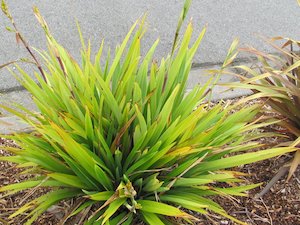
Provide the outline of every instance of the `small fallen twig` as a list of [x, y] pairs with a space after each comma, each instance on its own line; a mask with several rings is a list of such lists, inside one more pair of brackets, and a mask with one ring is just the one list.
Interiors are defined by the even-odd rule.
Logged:
[[270, 224], [273, 225], [273, 221], [268, 208], [264, 202], [262, 198], [260, 198], [261, 201], [266, 210], [268, 216], [270, 221]]
[[277, 173], [269, 182], [263, 189], [260, 193], [257, 194], [254, 198], [258, 199], [260, 198], [268, 192], [280, 178], [286, 175], [289, 170], [289, 166], [287, 165], [285, 165], [281, 167]]

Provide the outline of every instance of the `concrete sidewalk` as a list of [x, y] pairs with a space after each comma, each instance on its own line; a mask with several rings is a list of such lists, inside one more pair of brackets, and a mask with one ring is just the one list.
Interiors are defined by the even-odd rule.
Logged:
[[[13, 103], [17, 103], [22, 105], [31, 110], [37, 111], [37, 109], [28, 92], [21, 87], [17, 87], [17, 88], [7, 92], [2, 92], [0, 95], [0, 104], [9, 105]], [[212, 100], [232, 98], [238, 97], [243, 95], [250, 94], [250, 92], [245, 90], [237, 89], [233, 90], [229, 90], [225, 87], [218, 84], [237, 81], [236, 77], [229, 75], [220, 75], [220, 79], [216, 85], [213, 90]], [[203, 85], [213, 76], [208, 73], [209, 70], [219, 70], [221, 67], [221, 65], [212, 65], [205, 67], [195, 67], [191, 69], [187, 85], [187, 93], [197, 84]], [[10, 114], [1, 109], [0, 108], [0, 112], [4, 116]], [[232, 72], [239, 73], [236, 70]]]
[[[155, 57], [159, 59], [170, 52], [178, 19], [184, 0], [149, 0], [104, 0], [100, 1], [94, 0], [49, 0], [45, 1], [33, 0], [8, 0], [8, 5], [20, 30], [32, 46], [45, 49], [45, 39], [42, 28], [38, 24], [31, 8], [36, 5], [46, 20], [54, 36], [61, 43], [65, 46], [76, 59], [80, 59], [80, 43], [75, 22], [75, 18], [79, 21], [85, 38], [91, 40], [93, 50], [97, 50], [103, 38], [113, 51], [115, 46], [120, 43], [133, 23], [147, 11], [147, 26], [148, 30], [145, 36], [142, 49], [147, 50], [159, 36], [160, 42]], [[222, 62], [233, 39], [239, 37], [242, 45], [253, 45], [263, 50], [272, 50], [255, 36], [255, 34], [271, 37], [279, 35], [299, 39], [299, 26], [300, 10], [296, 0], [232, 0], [228, 1], [220, 0], [193, 0], [187, 18], [193, 18], [194, 30], [194, 40], [205, 24], [208, 25], [207, 33], [194, 60], [195, 65], [203, 67], [208, 64], [217, 64]], [[5, 30], [5, 26], [11, 26], [7, 18], [0, 12], [0, 65], [9, 61], [21, 58], [28, 57], [28, 53], [24, 50], [23, 46], [16, 46], [14, 34]], [[14, 89], [18, 84], [6, 70], [0, 70], [0, 91]]]
[[[145, 36], [142, 48], [146, 51], [156, 39], [160, 37], [160, 43], [154, 58], [159, 59], [170, 52], [178, 19], [184, 0], [170, 0], [166, 1], [156, 0], [149, 1], [145, 0], [136, 1], [132, 0], [105, 0], [101, 1], [93, 0], [86, 1], [82, 0], [49, 0], [45, 1], [31, 0], [9, 0], [8, 5], [20, 30], [32, 46], [42, 49], [46, 48], [44, 35], [42, 29], [38, 24], [32, 12], [32, 6], [36, 5], [44, 16], [54, 36], [62, 44], [66, 47], [75, 59], [80, 60], [80, 43], [76, 26], [75, 19], [79, 21], [85, 38], [91, 40], [95, 52], [104, 37], [106, 44], [114, 48], [124, 37], [132, 24], [147, 11], [147, 25], [148, 30]], [[219, 68], [233, 39], [239, 37], [242, 46], [251, 45], [265, 51], [273, 51], [269, 47], [257, 38], [255, 33], [266, 37], [281, 36], [288, 36], [295, 39], [299, 39], [298, 19], [300, 15], [300, 10], [296, 0], [232, 0], [228, 1], [220, 0], [193, 0], [189, 13], [187, 17], [192, 17], [195, 31], [194, 40], [205, 24], [208, 24], [208, 29], [200, 48], [194, 59], [195, 68], [191, 72], [188, 89], [196, 83], [204, 83], [209, 77], [203, 76], [205, 69]], [[18, 102], [31, 109], [36, 109], [28, 93], [22, 90], [11, 74], [3, 68], [0, 72], [0, 103], [7, 103]], [[5, 26], [10, 26], [8, 20], [0, 12], [0, 65], [13, 60], [29, 57], [23, 46], [16, 46], [14, 33], [5, 32]], [[244, 91], [224, 92], [224, 87], [216, 86], [213, 95], [214, 99], [240, 96], [249, 93]], [[235, 77], [221, 77], [221, 82], [232, 81]], [[22, 65], [27, 72], [31, 73], [32, 69], [27, 65]], [[104, 56], [108, 49], [104, 48]]]
[[[0, 109], [0, 113], [2, 113], [2, 117], [0, 114], [0, 134], [8, 134], [16, 132], [25, 132], [31, 129], [26, 125], [19, 119]], [[27, 91], [23, 90], [11, 91], [13, 92], [6, 93], [0, 96], [0, 104], [10, 105], [14, 102], [20, 104], [33, 111], [37, 111], [37, 108], [33, 102], [30, 95]], [[206, 83], [211, 76], [206, 71], [211, 70], [219, 69], [221, 65], [213, 65], [215, 66], [197, 68], [193, 68], [190, 73], [187, 86], [187, 93], [197, 84], [202, 84]], [[238, 89], [230, 90], [229, 91], [227, 87], [216, 85], [213, 90], [212, 96], [212, 100], [224, 99], [237, 97], [250, 94], [251, 92], [248, 90], [244, 90]], [[220, 77], [219, 83], [223, 83], [236, 81], [236, 77], [225, 75]]]

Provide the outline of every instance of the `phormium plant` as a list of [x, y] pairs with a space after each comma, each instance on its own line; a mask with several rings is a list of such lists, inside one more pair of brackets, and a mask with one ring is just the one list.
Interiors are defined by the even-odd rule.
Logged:
[[[175, 42], [172, 54], [158, 62], [151, 60], [158, 42], [157, 40], [144, 57], [141, 57], [140, 50], [141, 41], [145, 32], [142, 19], [135, 23], [121, 44], [116, 48], [114, 59], [107, 55], [105, 65], [101, 65], [103, 42], [95, 58], [91, 61], [90, 44], [86, 46], [81, 35], [83, 47], [81, 64], [77, 63], [63, 47], [56, 42], [36, 8], [35, 14], [45, 31], [49, 48], [48, 52], [39, 52], [43, 60], [43, 68], [36, 62], [42, 77], [36, 73], [37, 83], [17, 65], [19, 74], [13, 74], [32, 95], [34, 101], [40, 110], [39, 114], [31, 112], [20, 106], [18, 111], [2, 105], [2, 107], [18, 116], [32, 126], [33, 131], [29, 133], [17, 134], [9, 136], [22, 148], [5, 148], [14, 155], [0, 158], [28, 168], [27, 172], [35, 175], [33, 179], [1, 187], [0, 191], [9, 195], [22, 190], [41, 187], [51, 187], [51, 191], [27, 203], [12, 214], [11, 218], [23, 214], [27, 220], [26, 224], [30, 224], [51, 206], [62, 200], [74, 198], [77, 206], [71, 210], [62, 222], [75, 215], [87, 210], [90, 212], [82, 220], [84, 224], [134, 224], [141, 220], [152, 225], [173, 224], [180, 219], [190, 224], [198, 220], [192, 212], [200, 213], [209, 217], [210, 212], [216, 213], [239, 223], [243, 223], [228, 215], [216, 202], [208, 198], [213, 195], [246, 195], [246, 191], [258, 185], [241, 185], [243, 174], [229, 169], [233, 167], [265, 159], [294, 150], [294, 148], [278, 148], [248, 153], [242, 153], [259, 145], [253, 140], [262, 135], [251, 131], [265, 125], [258, 120], [250, 123], [260, 109], [259, 104], [230, 113], [237, 105], [225, 106], [219, 104], [208, 108], [204, 101], [209, 83], [202, 86], [196, 85], [192, 91], [186, 94], [185, 89], [193, 58], [204, 34], [205, 28], [194, 43], [190, 43], [193, 28], [190, 22], [179, 45]], [[2, 8], [10, 20], [13, 20], [3, 1]], [[187, 1], [181, 17], [184, 18], [190, 1]], [[20, 35], [14, 24], [15, 32]], [[235, 152], [234, 157], [228, 154]]]
[[[252, 68], [248, 66], [244, 65], [234, 67], [244, 70], [246, 76], [240, 76], [241, 82], [227, 85], [242, 88], [251, 89], [254, 94], [249, 98], [260, 98], [264, 99], [265, 103], [270, 106], [271, 110], [277, 113], [280, 120], [279, 125], [287, 129], [278, 131], [278, 132], [291, 133], [297, 140], [293, 143], [287, 143], [285, 144], [298, 146], [300, 134], [300, 61], [299, 51], [296, 51], [295, 47], [300, 46], [300, 42], [288, 38], [276, 37], [269, 41], [270, 45], [274, 47], [278, 54], [263, 52], [253, 48], [241, 49], [257, 57], [258, 62], [256, 66]], [[295, 154], [294, 158], [290, 164], [290, 169], [288, 179], [289, 180], [295, 171], [300, 162], [300, 149]], [[279, 40], [284, 42], [281, 47], [273, 42]]]

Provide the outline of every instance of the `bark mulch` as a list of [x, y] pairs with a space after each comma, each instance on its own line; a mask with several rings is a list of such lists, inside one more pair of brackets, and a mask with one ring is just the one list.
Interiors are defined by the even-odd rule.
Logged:
[[[217, 197], [213, 199], [223, 206], [229, 214], [251, 225], [259, 224], [282, 225], [293, 225], [300, 224], [300, 179], [298, 179], [300, 172], [299, 168], [287, 184], [286, 177], [282, 177], [267, 193], [260, 198], [254, 198], [275, 175], [282, 166], [291, 159], [292, 155], [286, 155], [276, 159], [271, 159], [256, 163], [235, 168], [237, 170], [249, 174], [245, 179], [245, 183], [263, 183], [260, 187], [250, 191], [249, 197], [239, 197], [231, 198]], [[4, 193], [0, 193], [0, 224], [6, 225], [7, 224], [20, 225], [26, 223], [24, 217], [19, 217], [8, 219], [9, 215], [11, 214], [22, 205], [36, 197], [50, 190], [39, 188], [33, 191], [23, 191], [8, 197], [3, 197]], [[75, 203], [71, 200], [62, 203], [50, 209], [39, 218], [34, 224], [37, 225], [56, 225], [64, 215]], [[23, 171], [12, 163], [4, 162], [0, 162], [0, 186], [19, 182], [31, 177], [19, 173]], [[215, 215], [211, 215], [210, 220], [206, 219], [200, 215], [201, 222], [197, 224], [222, 224], [229, 225], [233, 223], [227, 219], [219, 217]], [[0, 139], [0, 146], [15, 146], [11, 140]], [[9, 154], [0, 148], [0, 156]], [[266, 139], [261, 141], [267, 142], [271, 140]], [[74, 221], [67, 224], [77, 224]]]

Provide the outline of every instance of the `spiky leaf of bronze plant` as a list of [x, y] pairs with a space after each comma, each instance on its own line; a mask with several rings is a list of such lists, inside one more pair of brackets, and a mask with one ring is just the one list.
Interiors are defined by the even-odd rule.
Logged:
[[[232, 87], [251, 89], [254, 94], [247, 99], [263, 98], [267, 104], [271, 107], [272, 111], [276, 112], [281, 120], [279, 124], [287, 129], [283, 132], [288, 132], [294, 135], [296, 141], [292, 143], [285, 143], [296, 147], [300, 136], [300, 57], [299, 52], [294, 48], [300, 46], [300, 42], [288, 38], [276, 37], [267, 42], [277, 51], [277, 54], [263, 52], [253, 48], [245, 48], [240, 51], [245, 51], [257, 57], [258, 63], [252, 67], [244, 65], [234, 66], [233, 68], [244, 70], [245, 74], [239, 76], [242, 82], [226, 84]], [[300, 162], [300, 150], [298, 150], [290, 166], [290, 171], [288, 177], [288, 181], [295, 171]], [[277, 41], [285, 42], [280, 46], [275, 43]]]

